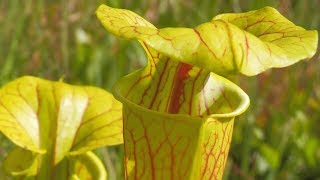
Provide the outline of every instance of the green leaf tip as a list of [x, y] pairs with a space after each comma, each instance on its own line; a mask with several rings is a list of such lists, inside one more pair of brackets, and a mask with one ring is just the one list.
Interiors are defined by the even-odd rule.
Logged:
[[141, 17], [131, 11], [127, 10], [112, 8], [102, 4], [96, 11], [97, 16], [105, 28], [112, 33], [118, 36], [129, 39], [137, 39], [146, 46], [146, 45], [163, 54], [181, 62], [197, 66], [218, 74], [224, 75], [237, 72], [250, 76], [258, 74], [270, 68], [276, 68], [285, 67], [294, 64], [300, 60], [312, 57], [315, 53], [317, 48], [318, 38], [317, 30], [309, 31], [295, 25], [283, 16], [275, 9], [271, 7], [267, 7], [257, 10], [244, 13], [232, 13], [222, 14], [215, 17], [209, 22], [201, 24], [193, 28], [168, 28], [158, 29]]

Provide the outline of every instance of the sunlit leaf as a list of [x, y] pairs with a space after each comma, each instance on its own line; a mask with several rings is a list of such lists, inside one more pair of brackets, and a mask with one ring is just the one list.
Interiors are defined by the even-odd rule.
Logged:
[[317, 40], [318, 36], [317, 31], [308, 31], [292, 23], [271, 7], [266, 7], [259, 10], [242, 13], [226, 14], [218, 15], [209, 22], [201, 24], [193, 28], [168, 28], [158, 29], [139, 16], [128, 10], [116, 9], [101, 5], [97, 11], [97, 16], [107, 30], [121, 37], [132, 39], [137, 39], [159, 52], [179, 61], [203, 68], [219, 74], [226, 74], [234, 72], [239, 72], [248, 75], [255, 75], [273, 67], [283, 67], [288, 66], [302, 59], [309, 58], [315, 54], [317, 46]]
[[121, 103], [114, 99], [111, 94], [99, 88], [82, 86], [72, 86], [62, 82], [53, 82], [33, 77], [22, 77], [5, 85], [0, 91], [0, 131], [16, 144], [21, 147], [41, 154], [41, 169], [49, 164], [51, 169], [56, 165], [67, 155], [71, 155], [80, 154], [104, 145], [113, 145], [122, 143], [122, 124]]
[[[241, 31], [233, 26], [230, 28], [232, 47], [238, 68], [241, 73], [249, 75], [255, 75], [269, 68], [276, 67], [283, 67], [291, 65], [303, 59], [310, 58], [316, 53], [318, 40], [318, 34], [316, 30], [312, 30], [308, 31], [301, 27], [296, 25], [281, 15], [276, 9], [270, 7], [266, 7], [261, 9], [244, 13], [231, 14], [224, 14], [216, 16], [211, 22], [222, 20], [238, 27]], [[244, 50], [245, 56], [239, 53]]]

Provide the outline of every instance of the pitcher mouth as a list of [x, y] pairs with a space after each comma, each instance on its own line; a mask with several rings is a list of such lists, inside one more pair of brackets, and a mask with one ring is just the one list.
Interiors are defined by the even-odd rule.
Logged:
[[210, 76], [212, 76], [217, 79], [225, 82], [229, 88], [236, 92], [240, 101], [237, 106], [232, 111], [225, 113], [213, 113], [208, 115], [200, 116], [194, 116], [189, 114], [183, 113], [175, 113], [163, 112], [147, 108], [134, 102], [128, 98], [124, 96], [125, 93], [123, 92], [125, 89], [124, 85], [131, 81], [132, 81], [132, 76], [135, 76], [138, 72], [139, 74], [139, 70], [122, 78], [118, 81], [117, 81], [112, 90], [115, 97], [117, 99], [121, 102], [126, 106], [128, 106], [145, 113], [151, 113], [155, 116], [165, 116], [169, 118], [179, 119], [183, 118], [187, 118], [202, 119], [200, 120], [211, 118], [228, 118], [237, 116], [241, 114], [246, 111], [250, 104], [250, 100], [247, 94], [238, 86], [232, 82], [223, 77], [213, 73], [210, 73]]

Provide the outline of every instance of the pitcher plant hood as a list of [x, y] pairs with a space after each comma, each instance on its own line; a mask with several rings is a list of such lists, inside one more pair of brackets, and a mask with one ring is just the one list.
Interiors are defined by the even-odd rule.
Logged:
[[312, 57], [316, 53], [318, 38], [317, 30], [308, 31], [301, 27], [297, 26], [284, 17], [275, 9], [271, 7], [267, 7], [257, 10], [244, 13], [234, 13], [222, 14], [215, 17], [209, 22], [204, 23], [192, 28], [166, 28], [158, 29], [146, 20], [134, 13], [128, 10], [111, 8], [105, 5], [101, 5], [96, 12], [98, 17], [106, 29], [112, 33], [118, 36], [129, 39], [137, 39], [141, 42], [159, 52], [173, 59], [189, 64], [203, 68], [215, 73], [224, 75], [229, 73], [238, 72], [250, 76], [258, 74], [270, 68], [277, 67], [285, 67], [294, 64], [300, 60]]

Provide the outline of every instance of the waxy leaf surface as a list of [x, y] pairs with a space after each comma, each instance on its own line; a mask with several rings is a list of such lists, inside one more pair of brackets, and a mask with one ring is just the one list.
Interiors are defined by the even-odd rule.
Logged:
[[206, 69], [212, 72], [224, 75], [235, 72], [239, 72], [246, 75], [255, 75], [273, 67], [283, 67], [288, 66], [300, 60], [312, 57], [316, 53], [318, 35], [316, 31], [308, 31], [292, 23], [271, 7], [266, 7], [259, 10], [244, 13], [224, 14], [216, 16], [209, 22], [201, 24], [193, 28], [168, 28], [158, 29], [142, 18], [131, 11], [111, 8], [102, 4], [97, 11], [97, 15], [100, 20], [106, 29], [119, 36], [130, 39], [137, 39], [161, 53], [179, 61]]
[[48, 165], [52, 168], [68, 155], [72, 155], [81, 154], [101, 146], [119, 144], [123, 142], [122, 133], [122, 107], [121, 103], [114, 99], [111, 94], [101, 89], [93, 87], [77, 86], [73, 86], [60, 82], [53, 82], [32, 77], [22, 77], [4, 86], [0, 91], [0, 131], [17, 145], [25, 149], [38, 153], [42, 156], [40, 166]]
[[210, 118], [202, 118], [176, 114], [172, 114], [156, 113], [152, 111], [147, 111], [142, 108], [137, 108], [130, 104], [124, 107], [124, 124], [125, 158], [125, 171], [127, 179], [204, 179], [221, 179], [226, 162], [231, 141], [233, 126], [233, 117], [220, 119]]
[[226, 75], [239, 72], [246, 75], [255, 75], [273, 67], [283, 67], [291, 65], [299, 60], [311, 57], [315, 53], [317, 42], [317, 31], [308, 31], [295, 25], [278, 13], [275, 9], [268, 7], [255, 11], [238, 14], [225, 14], [217, 16], [211, 21], [192, 28], [168, 28], [158, 29], [140, 16], [130, 11], [101, 5], [96, 12], [99, 19], [107, 30], [120, 37], [138, 40], [146, 52], [148, 59], [148, 65], [121, 79], [114, 87], [114, 96], [124, 104], [124, 138], [126, 175], [127, 179], [221, 179], [226, 162], [232, 135], [234, 117], [244, 112], [249, 105], [249, 98], [239, 87], [217, 74]]

